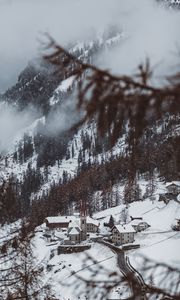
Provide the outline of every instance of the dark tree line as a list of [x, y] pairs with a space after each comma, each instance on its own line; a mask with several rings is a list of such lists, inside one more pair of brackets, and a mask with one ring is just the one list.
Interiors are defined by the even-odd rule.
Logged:
[[[167, 135], [167, 129], [157, 134], [153, 128], [147, 130], [141, 139], [136, 149], [136, 154], [134, 158], [134, 162], [136, 169], [136, 178], [132, 181], [129, 180], [129, 175], [132, 159], [128, 152], [124, 152], [120, 155], [112, 156], [107, 160], [101, 153], [101, 159], [97, 160], [97, 157], [92, 155], [90, 149], [83, 143], [89, 143], [90, 135], [82, 144], [83, 149], [79, 148], [77, 176], [73, 180], [65, 169], [59, 184], [51, 186], [50, 191], [47, 195], [43, 195], [40, 201], [36, 198], [31, 202], [31, 193], [36, 193], [40, 188], [43, 183], [47, 182], [49, 175], [48, 165], [42, 170], [33, 168], [30, 163], [23, 177], [22, 183], [18, 181], [15, 176], [10, 177], [8, 181], [1, 187], [1, 222], [9, 220], [15, 219], [22, 215], [28, 215], [36, 204], [37, 200], [40, 207], [48, 207], [41, 220], [49, 214], [53, 215], [59, 212], [67, 214], [73, 202], [78, 204], [81, 198], [85, 200], [89, 203], [89, 210], [91, 213], [97, 210], [107, 208], [118, 204], [119, 195], [113, 196], [113, 186], [124, 182], [125, 188], [122, 198], [127, 203], [142, 199], [142, 194], [137, 182], [138, 178], [144, 178], [149, 181], [146, 196], [152, 196], [155, 188], [155, 173], [159, 175], [163, 181], [179, 180], [180, 176], [180, 138], [175, 135]], [[93, 195], [98, 191], [102, 191], [102, 203], [98, 209], [93, 200]], [[73, 151], [71, 145], [69, 155], [71, 156]]]
[[31, 194], [37, 192], [44, 181], [43, 177], [39, 169], [32, 168], [31, 164], [29, 162], [27, 169], [24, 173], [22, 177], [22, 181], [18, 180], [17, 177], [13, 174], [1, 185], [0, 190], [0, 223], [2, 224], [6, 222], [12, 222], [16, 220], [21, 217], [28, 215], [30, 211], [31, 203]]
[[69, 155], [68, 150], [69, 152], [68, 145], [69, 141], [70, 141], [75, 133], [75, 131], [64, 132], [60, 134], [57, 133], [52, 136], [48, 132], [48, 128], [44, 124], [40, 123], [37, 128], [36, 134], [32, 137], [26, 134], [24, 136], [23, 140], [19, 142], [16, 150], [14, 153], [13, 158], [15, 162], [22, 164], [26, 162], [33, 157], [33, 154], [37, 154], [37, 166], [38, 168], [46, 166], [53, 166], [58, 160], [59, 164], [63, 158], [68, 159]]

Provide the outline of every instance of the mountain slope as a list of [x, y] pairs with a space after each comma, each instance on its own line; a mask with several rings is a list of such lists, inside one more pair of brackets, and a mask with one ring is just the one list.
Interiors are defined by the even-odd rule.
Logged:
[[[100, 189], [107, 195], [113, 193], [113, 186], [123, 180], [127, 181], [131, 163], [127, 148], [128, 142], [128, 126], [124, 125], [121, 136], [117, 144], [111, 149], [106, 135], [102, 140], [98, 135], [95, 121], [88, 123], [77, 129], [68, 130], [78, 119], [74, 103], [74, 92], [77, 84], [67, 69], [65, 75], [54, 74], [54, 68], [48, 64], [41, 61], [36, 65], [31, 63], [21, 74], [17, 84], [6, 92], [2, 97], [3, 101], [16, 107], [18, 111], [23, 111], [27, 105], [34, 105], [38, 112], [38, 116], [29, 127], [23, 129], [15, 136], [11, 149], [1, 157], [1, 182], [6, 181], [11, 186], [10, 191], [15, 194], [16, 201], [23, 206], [22, 213], [29, 213], [30, 207], [34, 200], [48, 198], [50, 202], [53, 195], [59, 193], [59, 188], [63, 189], [62, 185], [67, 184], [75, 186], [75, 195], [67, 196], [61, 200], [71, 207], [73, 201], [78, 202], [78, 181], [86, 179], [85, 185], [82, 189], [81, 197], [90, 197]], [[164, 119], [152, 124], [146, 131], [140, 142], [136, 160], [137, 176], [144, 174], [150, 178], [155, 171], [165, 180], [173, 180], [178, 179], [180, 174], [179, 165], [179, 116], [171, 116], [167, 114]], [[95, 58], [102, 50], [114, 47], [124, 38], [123, 34], [112, 33], [114, 35], [101, 38], [93, 42], [79, 43], [71, 47], [69, 51], [81, 60], [93, 63]], [[97, 185], [92, 178], [98, 177], [102, 172], [102, 177]], [[57, 206], [61, 209], [61, 203]], [[168, 159], [167, 165], [164, 163]]]

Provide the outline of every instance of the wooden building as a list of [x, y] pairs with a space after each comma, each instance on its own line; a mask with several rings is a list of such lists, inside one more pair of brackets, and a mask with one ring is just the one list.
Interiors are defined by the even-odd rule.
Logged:
[[176, 200], [176, 195], [171, 193], [166, 193], [164, 194], [159, 194], [159, 198], [158, 201], [162, 201], [166, 204], [170, 203], [169, 202], [169, 201], [174, 200]]
[[54, 217], [47, 217], [45, 220], [46, 226], [51, 229], [64, 228], [68, 228], [68, 226], [70, 222], [75, 220], [77, 218], [74, 216], [54, 216], [56, 217], [52, 216]]
[[174, 195], [178, 195], [180, 192], [180, 181], [174, 181], [170, 183], [168, 183], [166, 184], [166, 188], [168, 193], [170, 193]]
[[134, 229], [136, 232], [140, 232], [145, 230], [151, 226], [146, 222], [142, 220], [138, 219], [135, 219], [131, 221], [130, 224]]

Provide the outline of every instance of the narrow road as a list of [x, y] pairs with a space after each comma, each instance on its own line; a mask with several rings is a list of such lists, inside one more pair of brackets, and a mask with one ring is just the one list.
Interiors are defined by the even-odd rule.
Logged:
[[139, 299], [146, 300], [146, 298], [144, 290], [145, 284], [142, 277], [141, 276], [130, 264], [129, 260], [126, 257], [124, 251], [120, 250], [116, 250], [118, 262], [118, 265], [121, 271], [125, 277], [127, 277], [128, 280], [132, 290], [133, 295], [135, 295], [134, 298], [136, 300], [141, 300]]
[[117, 247], [111, 244], [104, 241], [99, 242], [103, 244], [104, 244], [117, 254], [117, 260], [119, 268], [121, 272], [127, 279], [131, 289], [134, 296], [134, 300], [146, 300], [145, 286], [146, 286], [142, 277], [131, 265], [128, 258], [125, 256], [125, 252]]

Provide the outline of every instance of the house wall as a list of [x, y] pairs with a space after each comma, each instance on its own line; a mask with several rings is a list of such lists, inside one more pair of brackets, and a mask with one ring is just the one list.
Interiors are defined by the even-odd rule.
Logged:
[[94, 232], [94, 233], [98, 231], [98, 226], [96, 226], [96, 225], [91, 223], [87, 223], [87, 232]]
[[118, 240], [119, 236], [118, 231], [114, 228], [112, 231], [112, 237], [111, 238], [113, 243], [114, 243], [118, 242], [119, 238]]
[[66, 222], [62, 223], [49, 223], [46, 219], [46, 226], [52, 229], [55, 228], [67, 228], [69, 224], [69, 222], [64, 223]]
[[128, 243], [132, 243], [134, 240], [134, 233], [121, 233], [122, 244]]
[[138, 231], [138, 225], [132, 225], [132, 226], [137, 233]]
[[128, 243], [132, 243], [134, 240], [134, 233], [120, 233], [115, 229], [113, 229], [112, 232], [112, 242], [115, 243], [119, 244], [119, 245]]
[[69, 238], [71, 242], [76, 242], [74, 243], [80, 242], [80, 236], [78, 233], [77, 235], [73, 234], [74, 235], [69, 235]]

